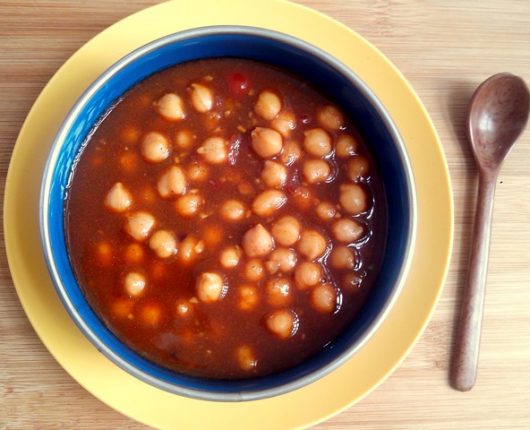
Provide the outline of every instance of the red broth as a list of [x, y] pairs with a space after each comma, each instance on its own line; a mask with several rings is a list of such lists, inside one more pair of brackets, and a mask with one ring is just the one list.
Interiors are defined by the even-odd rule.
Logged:
[[181, 64], [151, 76], [127, 92], [106, 115], [89, 138], [74, 170], [68, 195], [65, 223], [70, 259], [79, 282], [92, 308], [118, 338], [147, 359], [175, 371], [213, 378], [237, 379], [266, 375], [297, 365], [336, 338], [355, 319], [375, 280], [385, 243], [386, 207], [381, 184], [371, 158], [353, 124], [330, 101], [303, 80], [271, 66], [243, 59], [210, 59]]

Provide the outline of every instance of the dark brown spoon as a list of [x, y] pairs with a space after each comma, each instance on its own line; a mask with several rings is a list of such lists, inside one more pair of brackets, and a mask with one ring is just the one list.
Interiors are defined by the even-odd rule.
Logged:
[[461, 391], [468, 391], [473, 387], [476, 379], [486, 279], [494, 196], [497, 177], [502, 163], [526, 125], [529, 113], [529, 91], [521, 78], [508, 73], [500, 73], [490, 77], [477, 88], [471, 100], [468, 116], [468, 135], [479, 172], [479, 188], [468, 274], [467, 287], [464, 293], [455, 350], [453, 358], [450, 379], [452, 386]]

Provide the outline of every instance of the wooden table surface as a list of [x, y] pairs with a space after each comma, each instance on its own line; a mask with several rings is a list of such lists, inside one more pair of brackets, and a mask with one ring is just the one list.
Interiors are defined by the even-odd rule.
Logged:
[[[530, 82], [530, 1], [514, 1], [405, 1], [304, 0], [303, 3], [337, 19], [367, 38], [386, 54], [413, 85], [428, 110], [441, 138], [453, 181], [455, 204], [455, 243], [449, 274], [444, 291], [433, 318], [419, 342], [396, 372], [373, 393], [355, 406], [316, 428], [323, 429], [511, 429], [530, 429], [530, 227], [530, 130], [523, 136], [505, 164], [498, 182], [478, 383], [472, 392], [458, 393], [448, 386], [447, 374], [456, 307], [464, 281], [475, 194], [475, 167], [465, 139], [464, 120], [467, 102], [474, 87], [491, 74], [505, 70], [520, 75]], [[116, 21], [155, 2], [146, 0], [12, 1], [0, 0], [0, 181], [2, 196], [10, 155], [20, 128], [33, 102], [50, 77], [75, 50], [99, 32]], [[0, 429], [145, 429], [94, 398], [67, 375], [49, 354], [36, 336], [19, 303], [11, 280], [3, 245], [0, 250]]]

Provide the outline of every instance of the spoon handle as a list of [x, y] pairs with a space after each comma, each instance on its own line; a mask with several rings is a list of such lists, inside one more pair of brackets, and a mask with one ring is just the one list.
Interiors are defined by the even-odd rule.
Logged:
[[463, 298], [454, 354], [452, 364], [450, 380], [452, 386], [456, 389], [462, 391], [468, 391], [473, 387], [476, 379], [485, 291], [487, 273], [488, 259], [494, 197], [496, 182], [496, 174], [480, 173], [473, 239], [471, 250], [467, 283]]

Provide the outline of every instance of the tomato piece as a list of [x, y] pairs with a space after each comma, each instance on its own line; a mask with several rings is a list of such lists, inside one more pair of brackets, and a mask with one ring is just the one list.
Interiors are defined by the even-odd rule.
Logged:
[[230, 92], [237, 97], [241, 97], [247, 94], [250, 88], [250, 82], [247, 75], [243, 73], [237, 71], [229, 74], [227, 79]]

